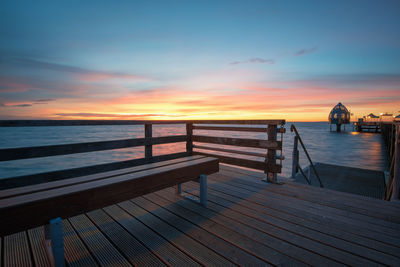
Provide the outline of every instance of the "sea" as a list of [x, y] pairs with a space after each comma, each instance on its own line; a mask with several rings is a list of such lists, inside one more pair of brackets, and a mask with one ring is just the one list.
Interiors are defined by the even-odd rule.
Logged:
[[[347, 125], [346, 130], [339, 133], [331, 131], [328, 122], [297, 122], [293, 123], [289, 122], [285, 124], [286, 132], [283, 136], [278, 135], [278, 139], [283, 137], [283, 148], [282, 153], [285, 158], [282, 162], [282, 173], [278, 176], [287, 177], [291, 175], [292, 156], [294, 139], [294, 134], [289, 130], [292, 124], [296, 126], [313, 162], [318, 162], [383, 171], [387, 171], [389, 167], [387, 153], [381, 135], [376, 133], [359, 133], [354, 131], [352, 125]], [[51, 145], [124, 139], [131, 138], [144, 138], [144, 125], [127, 125], [125, 126], [73, 126], [51, 127], [0, 127], [0, 149]], [[131, 148], [49, 157], [0, 162], [0, 179], [39, 173], [94, 165], [144, 157], [144, 146]], [[230, 132], [195, 130], [194, 134], [199, 135], [260, 139], [266, 139], [266, 133]], [[186, 134], [185, 125], [153, 125], [153, 137]], [[185, 151], [185, 143], [153, 145], [153, 155], [159, 155]], [[309, 164], [303, 150], [299, 145], [300, 155], [300, 164], [303, 169]], [[257, 149], [238, 148], [233, 148], [249, 151], [265, 152], [265, 150]], [[262, 161], [262, 158], [238, 156]]]

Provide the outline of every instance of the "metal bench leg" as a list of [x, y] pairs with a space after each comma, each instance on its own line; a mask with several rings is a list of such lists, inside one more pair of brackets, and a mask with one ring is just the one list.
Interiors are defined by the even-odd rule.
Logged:
[[181, 190], [181, 184], [177, 184], [175, 187], [175, 194], [180, 195], [181, 195], [182, 191]]
[[199, 179], [200, 187], [200, 203], [202, 206], [207, 207], [207, 176], [205, 175], [200, 175]]
[[189, 195], [183, 194], [182, 191], [181, 184], [179, 184], [175, 185], [175, 194], [185, 198], [196, 202], [205, 207], [207, 207], [207, 176], [205, 175], [200, 175], [200, 176], [196, 181], [199, 183], [200, 187], [200, 194], [199, 198]]
[[[49, 225], [45, 225], [45, 243], [47, 251], [49, 255], [48, 255], [54, 266], [59, 267], [65, 267], [64, 249], [63, 236], [62, 224], [62, 220], [60, 217], [50, 220]], [[51, 252], [50, 249], [48, 246], [51, 246]]]

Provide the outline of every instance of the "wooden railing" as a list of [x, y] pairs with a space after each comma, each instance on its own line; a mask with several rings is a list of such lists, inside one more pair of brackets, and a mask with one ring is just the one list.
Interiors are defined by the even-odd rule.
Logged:
[[389, 176], [386, 184], [385, 197], [386, 200], [400, 200], [400, 122], [395, 122], [391, 123], [381, 123], [382, 134], [388, 153], [390, 163]]
[[[0, 121], [0, 127], [60, 126], [105, 125], [144, 125], [144, 138], [138, 138], [106, 141], [66, 144], [31, 147], [0, 149], [0, 161], [7, 161], [43, 157], [64, 155], [144, 146], [144, 158], [123, 161], [51, 172], [23, 176], [4, 179], [0, 179], [0, 188], [6, 188], [55, 180], [90, 174], [138, 165], [172, 159], [195, 154], [207, 155], [219, 158], [220, 162], [254, 169], [263, 170], [271, 181], [276, 181], [276, 173], [281, 173], [282, 161], [283, 157], [276, 154], [276, 150], [282, 150], [282, 135], [279, 141], [276, 134], [285, 132], [284, 126], [285, 120], [213, 120], [167, 121], [97, 120], [60, 120], [56, 121], [44, 120], [20, 121]], [[241, 138], [205, 136], [193, 134], [194, 130], [225, 131], [265, 132], [268, 136], [267, 140]], [[186, 124], [186, 134], [169, 136], [153, 137], [152, 130], [154, 124]], [[177, 143], [186, 141], [186, 151], [183, 151], [165, 155], [153, 156], [153, 145]], [[263, 162], [254, 160], [223, 155], [203, 151], [213, 151], [264, 158]], [[221, 147], [221, 145], [255, 148], [264, 150], [261, 152], [253, 152]], [[275, 163], [278, 158], [279, 164]], [[208, 144], [207, 146], [197, 144]]]

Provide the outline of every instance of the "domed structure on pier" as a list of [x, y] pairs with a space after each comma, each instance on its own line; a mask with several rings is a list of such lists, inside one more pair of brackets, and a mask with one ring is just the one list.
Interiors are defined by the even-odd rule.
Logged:
[[337, 126], [337, 131], [340, 132], [341, 130], [341, 125], [344, 124], [349, 124], [350, 122], [350, 113], [347, 109], [343, 104], [339, 102], [331, 111], [328, 118], [331, 125], [334, 124], [338, 125]]

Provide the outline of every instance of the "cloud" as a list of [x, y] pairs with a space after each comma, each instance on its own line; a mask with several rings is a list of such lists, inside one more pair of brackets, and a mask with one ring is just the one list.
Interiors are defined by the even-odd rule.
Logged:
[[24, 103], [22, 104], [14, 104], [0, 103], [0, 107], [29, 107], [33, 105], [33, 104]]
[[273, 59], [254, 58], [250, 58], [250, 59], [243, 61], [235, 61], [228, 64], [233, 65], [235, 65], [248, 63], [269, 64], [274, 64], [275, 62], [275, 60]]
[[55, 99], [40, 99], [27, 103], [0, 103], [0, 107], [30, 107], [34, 105], [41, 104], [47, 104], [49, 102], [57, 100]]
[[55, 99], [39, 99], [35, 100], [35, 102], [49, 102], [57, 100]]
[[318, 47], [312, 47], [314, 48], [306, 49], [302, 49], [294, 53], [294, 56], [300, 56], [313, 53], [317, 51], [318, 49]]
[[141, 76], [124, 73], [118, 72], [101, 71], [93, 70], [72, 66], [67, 65], [36, 60], [28, 58], [14, 58], [13, 61], [18, 64], [37, 69], [44, 69], [49, 70], [66, 73], [71, 73], [77, 75], [80, 80], [94, 82], [103, 80], [112, 79], [118, 79], [141, 80], [149, 80], [149, 79]]
[[151, 117], [160, 117], [167, 116], [164, 114], [125, 114], [105, 113], [81, 113], [77, 112], [79, 113], [58, 113], [54, 115], [65, 117], [100, 117], [119, 118], [132, 118]]

